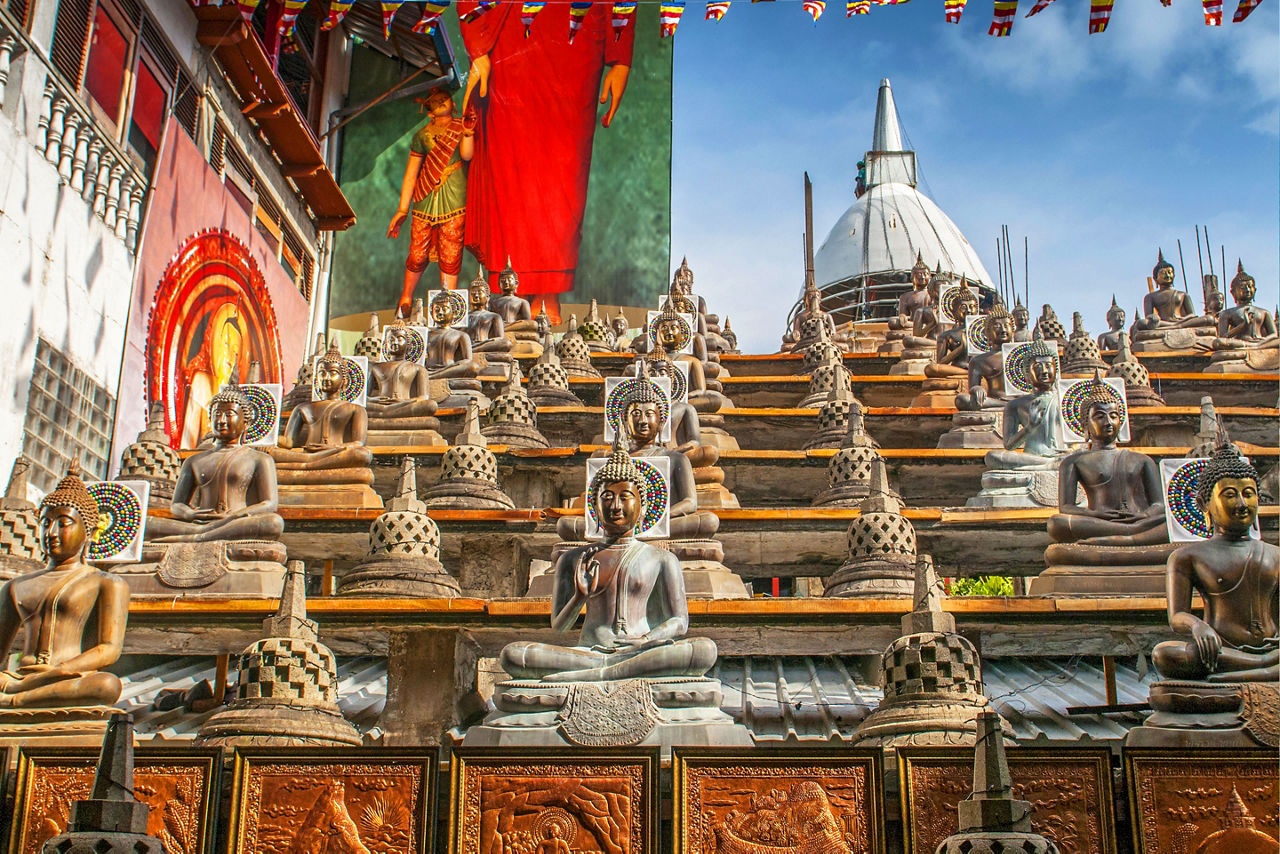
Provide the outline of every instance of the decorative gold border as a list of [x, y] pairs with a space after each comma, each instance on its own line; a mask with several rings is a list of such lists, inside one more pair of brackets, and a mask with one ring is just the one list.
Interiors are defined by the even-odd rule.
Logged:
[[762, 773], [780, 766], [810, 766], [816, 769], [858, 769], [866, 773], [870, 834], [868, 854], [882, 854], [886, 852], [883, 767], [883, 752], [878, 748], [820, 749], [753, 746], [740, 748], [674, 748], [672, 761], [673, 789], [671, 850], [675, 854], [687, 854], [685, 835], [690, 822], [687, 785], [687, 774], [691, 767], [758, 766]]
[[[1020, 762], [1043, 762], [1092, 760], [1095, 764], [1098, 787], [1098, 800], [1096, 804], [1101, 823], [1100, 854], [1116, 854], [1118, 848], [1110, 749], [1106, 747], [1072, 747], [1050, 748], [1014, 747], [1005, 751], [1012, 770]], [[913, 839], [915, 827], [913, 804], [913, 792], [910, 782], [912, 764], [918, 761], [939, 760], [957, 761], [971, 769], [974, 761], [974, 749], [969, 747], [901, 747], [897, 751], [900, 815], [903, 831], [903, 851], [913, 854]]]
[[635, 766], [640, 776], [640, 820], [646, 826], [639, 848], [634, 854], [659, 854], [661, 793], [659, 789], [661, 765], [660, 748], [604, 748], [588, 750], [564, 748], [529, 748], [488, 747], [484, 748], [458, 748], [453, 752], [451, 763], [449, 854], [460, 854], [463, 812], [468, 774], [472, 770], [515, 764], [545, 766], [550, 774], [559, 773], [557, 769], [591, 766], [616, 769], [628, 766]]
[[[218, 810], [221, 793], [223, 755], [220, 749], [210, 749], [143, 746], [134, 749], [135, 772], [151, 764], [204, 766], [205, 787], [201, 795], [201, 853], [208, 854], [215, 852], [215, 841], [218, 828]], [[18, 750], [16, 786], [8, 837], [10, 853], [21, 851], [26, 842], [24, 822], [19, 819], [25, 815], [31, 793], [32, 775], [34, 765], [55, 766], [59, 760], [66, 764], [83, 764], [91, 769], [96, 767], [101, 752], [99, 748], [85, 747], [79, 748], [34, 747]], [[0, 784], [4, 783], [4, 769], [0, 769]], [[4, 750], [0, 748], [0, 757], [4, 756]]]
[[241, 845], [247, 811], [243, 801], [247, 774], [251, 766], [267, 764], [294, 764], [301, 769], [308, 766], [344, 763], [359, 764], [396, 764], [418, 767], [422, 782], [413, 814], [420, 823], [420, 833], [414, 849], [418, 854], [425, 854], [433, 849], [434, 809], [437, 792], [437, 752], [435, 748], [403, 748], [243, 747], [234, 750], [234, 777], [231, 805], [231, 819], [227, 829], [226, 854], [253, 854]]
[[[1139, 770], [1137, 766], [1144, 762], [1155, 761], [1184, 763], [1191, 766], [1204, 767], [1220, 766], [1225, 763], [1256, 763], [1280, 778], [1280, 762], [1275, 751], [1262, 748], [1194, 748], [1124, 747], [1122, 756], [1133, 848], [1134, 854], [1167, 854], [1146, 847], [1142, 832], [1144, 823], [1139, 803], [1140, 795], [1138, 788]], [[1280, 793], [1280, 781], [1276, 788]]]

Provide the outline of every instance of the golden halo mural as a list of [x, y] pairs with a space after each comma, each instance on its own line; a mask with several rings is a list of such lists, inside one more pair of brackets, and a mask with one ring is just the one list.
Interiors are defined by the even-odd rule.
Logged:
[[163, 402], [166, 431], [174, 448], [194, 448], [208, 429], [208, 404], [220, 386], [234, 375], [246, 382], [251, 361], [261, 364], [260, 383], [281, 383], [281, 352], [275, 316], [263, 275], [245, 245], [228, 232], [210, 229], [189, 238], [171, 260], [160, 280], [148, 322], [147, 351], [147, 400]]

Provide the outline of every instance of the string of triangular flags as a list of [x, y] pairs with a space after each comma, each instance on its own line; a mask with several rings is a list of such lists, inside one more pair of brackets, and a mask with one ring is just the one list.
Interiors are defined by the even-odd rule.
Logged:
[[[412, 32], [430, 35], [453, 0], [379, 0], [384, 37], [389, 38], [391, 25], [400, 9], [407, 1], [422, 8], [422, 16], [412, 27]], [[531, 35], [534, 21], [549, 0], [480, 0], [461, 17], [471, 22], [501, 2], [520, 3], [520, 17], [527, 37]], [[988, 32], [992, 37], [1011, 36], [1019, 0], [993, 0], [993, 17]], [[658, 0], [660, 35], [664, 38], [674, 36], [687, 4], [684, 0]], [[611, 10], [610, 24], [616, 38], [634, 22], [639, 0], [607, 3]], [[1116, 0], [1090, 0], [1088, 32], [1092, 34], [1105, 32]], [[299, 14], [308, 0], [282, 0], [277, 26], [281, 34], [292, 34]], [[573, 42], [594, 2], [590, 0], [569, 0], [569, 42]], [[327, 12], [321, 29], [331, 30], [340, 24], [357, 0], [328, 0]], [[845, 0], [845, 17], [869, 14], [872, 5], [898, 5], [909, 0]], [[1222, 26], [1223, 0], [1201, 0], [1206, 26]], [[711, 0], [705, 4], [705, 20], [721, 21], [729, 11], [732, 0]], [[959, 24], [968, 0], [943, 0], [945, 21]], [[1242, 23], [1263, 0], [1239, 0], [1232, 19], [1233, 23]], [[826, 0], [801, 0], [802, 7], [816, 23], [826, 9]], [[233, 0], [246, 19], [253, 15], [261, 0]], [[1037, 0], [1025, 17], [1032, 17], [1047, 8], [1055, 0]], [[193, 0], [198, 5], [220, 5], [226, 0]], [[1159, 0], [1163, 6], [1170, 6], [1173, 0]], [[751, 0], [752, 4], [774, 0]]]

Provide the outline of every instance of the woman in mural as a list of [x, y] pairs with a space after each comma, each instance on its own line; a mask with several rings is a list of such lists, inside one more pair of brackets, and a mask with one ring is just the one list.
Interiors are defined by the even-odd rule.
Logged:
[[208, 407], [213, 396], [229, 378], [241, 378], [241, 358], [244, 347], [244, 334], [241, 328], [238, 307], [233, 303], [223, 303], [213, 312], [203, 330], [203, 336], [193, 343], [192, 349], [198, 348], [196, 354], [186, 363], [182, 374], [187, 393], [181, 426], [181, 448], [188, 449], [195, 448], [203, 436], [209, 432]]

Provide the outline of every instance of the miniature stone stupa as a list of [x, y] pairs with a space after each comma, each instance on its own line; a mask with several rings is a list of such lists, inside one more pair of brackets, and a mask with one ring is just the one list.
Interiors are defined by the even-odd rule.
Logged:
[[238, 660], [238, 681], [235, 700], [209, 718], [200, 729], [195, 744], [207, 746], [327, 746], [360, 745], [361, 736], [343, 716], [337, 704], [336, 660], [331, 650], [319, 642], [317, 623], [307, 618], [304, 569], [301, 561], [291, 561], [287, 569], [278, 612], [263, 622], [265, 637], [245, 649]]
[[579, 332], [576, 315], [571, 315], [564, 337], [555, 345], [562, 367], [570, 377], [597, 379], [602, 376], [590, 361], [590, 348]]
[[377, 362], [383, 360], [382, 333], [378, 316], [376, 312], [371, 312], [369, 318], [369, 324], [362, 336], [355, 344], [353, 350], [353, 355], [366, 357], [370, 362]]
[[487, 413], [487, 423], [481, 431], [486, 438], [496, 444], [518, 449], [537, 449], [548, 448], [550, 444], [537, 427], [537, 408], [522, 386], [522, 376], [519, 363], [512, 361], [508, 381], [502, 393], [494, 397]]
[[909, 745], [943, 745], [974, 744], [976, 715], [989, 708], [989, 700], [983, 695], [979, 654], [971, 642], [957, 633], [954, 617], [942, 610], [943, 591], [930, 557], [923, 555], [916, 558], [913, 611], [902, 618], [902, 634], [883, 653], [884, 693], [882, 703], [858, 726], [854, 744], [860, 747], [878, 746], [890, 750]]
[[1044, 340], [1065, 346], [1068, 337], [1065, 328], [1059, 319], [1051, 305], [1044, 303], [1041, 316], [1037, 320], [1035, 328]]
[[597, 299], [591, 298], [587, 314], [578, 327], [578, 331], [591, 352], [612, 352], [615, 347], [615, 337], [610, 326], [600, 315]]
[[304, 358], [298, 369], [293, 387], [282, 398], [282, 411], [288, 411], [300, 404], [312, 400], [312, 384], [315, 360], [325, 354], [327, 347], [323, 331], [316, 335], [314, 348], [311, 354]]
[[581, 407], [584, 403], [569, 389], [568, 374], [562, 365], [555, 346], [552, 342], [551, 336], [548, 332], [543, 339], [543, 351], [530, 371], [529, 377], [528, 396], [537, 407], [559, 406], [564, 407]]
[[41, 568], [44, 562], [44, 554], [40, 536], [39, 514], [34, 503], [27, 499], [27, 473], [32, 463], [27, 458], [19, 456], [14, 463], [4, 497], [0, 501], [0, 581]]
[[134, 796], [134, 759], [132, 717], [124, 713], [114, 713], [108, 723], [89, 798], [71, 803], [68, 830], [47, 840], [42, 849], [47, 854], [163, 854], [166, 850], [161, 840], [146, 834], [150, 808]]
[[902, 505], [889, 486], [884, 461], [877, 455], [870, 465], [869, 493], [860, 503], [860, 516], [852, 520], [848, 532], [848, 557], [827, 583], [824, 595], [828, 597], [873, 597], [878, 598], [913, 595], [917, 559], [917, 541], [913, 524], [901, 513]]
[[831, 458], [828, 465], [828, 488], [813, 499], [813, 506], [855, 506], [868, 495], [875, 462], [881, 459], [878, 449], [878, 444], [865, 430], [864, 408], [856, 400], [849, 410], [847, 433], [841, 447]]
[[1102, 361], [1097, 341], [1084, 328], [1083, 315], [1076, 311], [1073, 315], [1073, 329], [1066, 343], [1061, 364], [1061, 375], [1066, 376], [1092, 376], [1096, 369], [1106, 369], [1106, 364]]
[[440, 564], [440, 531], [427, 514], [427, 505], [417, 497], [416, 465], [413, 457], [406, 454], [402, 462], [396, 495], [371, 525], [369, 536], [370, 545], [367, 557], [344, 576], [338, 590], [340, 596], [387, 596], [433, 598], [453, 598], [459, 595], [459, 583]]
[[453, 443], [443, 454], [440, 480], [426, 492], [426, 505], [431, 508], [493, 509], [513, 509], [514, 503], [498, 484], [498, 469], [496, 457], [488, 448], [488, 443], [480, 428], [478, 404], [472, 399], [468, 404], [463, 430], [454, 438]]
[[1002, 721], [995, 711], [980, 713], [978, 717], [978, 738], [976, 743], [972, 793], [957, 805], [959, 830], [939, 844], [936, 854], [1057, 854], [1058, 848], [1052, 841], [1031, 830], [1031, 803], [1012, 797], [1012, 784], [1001, 733]]
[[138, 434], [137, 440], [126, 447], [121, 458], [119, 480], [144, 480], [150, 484], [149, 505], [156, 508], [168, 508], [172, 499], [181, 464], [180, 455], [170, 446], [168, 436], [164, 430], [163, 402], [155, 401], [151, 406], [146, 428]]
[[810, 450], [840, 447], [847, 433], [850, 413], [855, 404], [860, 405], [850, 388], [849, 373], [841, 363], [834, 372], [834, 384], [820, 410], [818, 429], [804, 446], [804, 450]]
[[1121, 331], [1118, 335], [1117, 352], [1107, 373], [1107, 377], [1115, 377], [1123, 379], [1125, 384], [1127, 402], [1130, 407], [1143, 407], [1164, 406], [1166, 401], [1152, 388], [1148, 369], [1131, 352], [1128, 332]]

